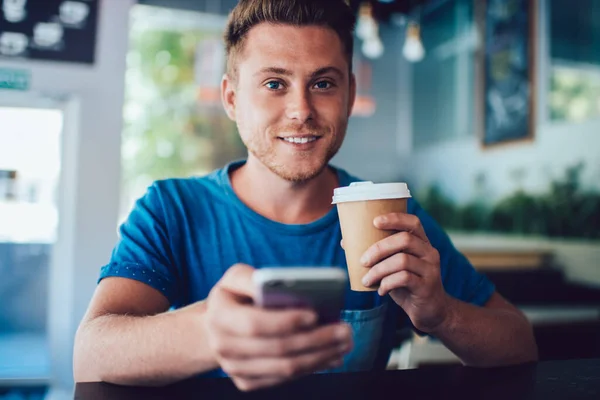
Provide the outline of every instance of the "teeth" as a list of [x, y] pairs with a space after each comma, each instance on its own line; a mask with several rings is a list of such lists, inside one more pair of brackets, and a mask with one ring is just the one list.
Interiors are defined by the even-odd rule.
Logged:
[[314, 137], [309, 138], [303, 137], [305, 138], [284, 138], [285, 141], [292, 143], [300, 144], [304, 144], [315, 141], [318, 138]]

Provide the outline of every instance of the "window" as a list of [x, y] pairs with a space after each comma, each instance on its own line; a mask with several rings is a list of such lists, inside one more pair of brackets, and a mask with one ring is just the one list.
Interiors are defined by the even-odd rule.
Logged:
[[427, 53], [424, 60], [413, 65], [413, 122], [414, 144], [417, 148], [464, 136], [473, 135], [474, 125], [475, 66], [475, 53], [477, 45], [477, 36], [474, 24], [473, 2], [469, 0], [453, 0], [442, 3], [436, 8], [425, 12], [421, 18], [421, 31], [423, 44]]
[[2, 102], [8, 102], [8, 106], [0, 106], [0, 199], [0, 295], [0, 381], [34, 381], [43, 384], [50, 378], [50, 356], [47, 337], [48, 286], [51, 254], [56, 239], [59, 218], [56, 199], [61, 167], [61, 151], [63, 124], [63, 111], [58, 108], [35, 108], [36, 104], [16, 107], [10, 106], [12, 99], [10, 93], [2, 98]]
[[575, 122], [600, 117], [600, 3], [596, 0], [578, 0], [576, 8], [570, 0], [550, 0], [550, 49], [551, 61], [550, 96], [549, 103], [551, 119], [557, 121], [570, 121]]
[[207, 14], [138, 5], [132, 11], [130, 50], [127, 60], [126, 90], [122, 152], [123, 180], [122, 217], [128, 213], [134, 201], [141, 196], [154, 180], [205, 174], [231, 161], [245, 156], [246, 151], [237, 133], [235, 125], [226, 115], [220, 102], [220, 82], [225, 69], [225, 58], [222, 37], [226, 21], [224, 17]]

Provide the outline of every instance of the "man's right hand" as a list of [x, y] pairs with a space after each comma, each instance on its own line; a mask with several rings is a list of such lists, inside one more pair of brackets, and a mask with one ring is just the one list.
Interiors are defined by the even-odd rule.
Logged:
[[222, 369], [229, 375], [240, 390], [248, 391], [275, 385], [308, 374], [342, 365], [343, 357], [352, 349], [352, 336], [350, 327], [342, 323], [320, 326], [316, 326], [317, 315], [312, 311], [304, 310], [268, 310], [257, 307], [253, 303], [254, 290], [252, 280], [253, 268], [246, 265], [235, 265], [229, 269], [212, 291], [207, 299], [205, 325], [209, 346]]

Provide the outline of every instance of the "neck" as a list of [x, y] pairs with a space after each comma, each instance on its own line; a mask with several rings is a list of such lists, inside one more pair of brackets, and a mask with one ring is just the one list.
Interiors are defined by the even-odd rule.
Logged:
[[230, 179], [234, 192], [249, 208], [269, 219], [278, 222], [288, 224], [306, 224], [317, 220], [327, 214], [332, 209], [331, 200], [333, 191], [339, 184], [337, 175], [334, 170], [328, 167], [311, 180], [304, 182], [290, 182], [280, 177], [251, 156], [244, 165], [231, 173]]

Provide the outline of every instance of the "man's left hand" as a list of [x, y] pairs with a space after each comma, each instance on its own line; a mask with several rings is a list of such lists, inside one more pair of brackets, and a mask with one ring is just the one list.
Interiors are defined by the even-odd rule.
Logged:
[[449, 316], [450, 296], [446, 293], [442, 284], [440, 268], [440, 257], [438, 252], [429, 242], [419, 218], [413, 215], [401, 213], [393, 213], [377, 217], [374, 221], [375, 228], [386, 230], [390, 230], [398, 232], [376, 243], [365, 252], [361, 260], [364, 266], [372, 269], [365, 275], [363, 282], [366, 286], [375, 286], [379, 284], [378, 294], [383, 296], [389, 293], [393, 300], [407, 313], [416, 329], [428, 333], [432, 333], [444, 323]]

